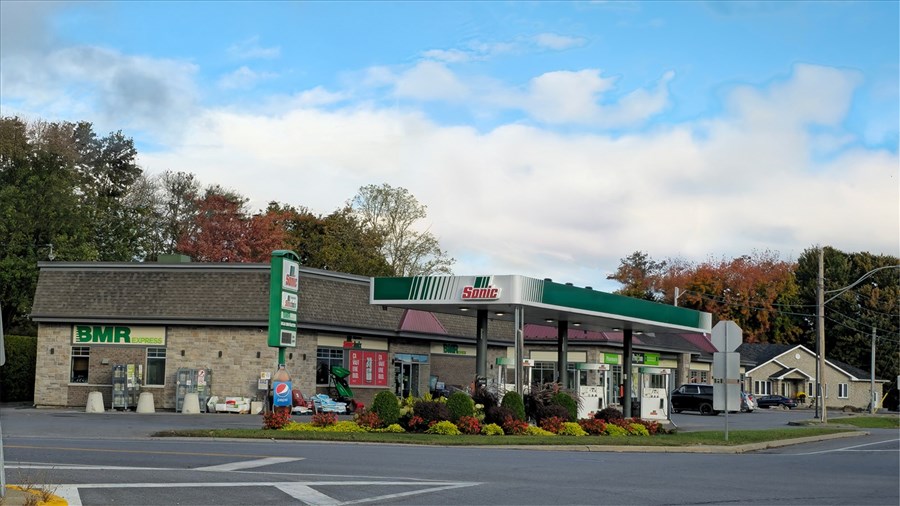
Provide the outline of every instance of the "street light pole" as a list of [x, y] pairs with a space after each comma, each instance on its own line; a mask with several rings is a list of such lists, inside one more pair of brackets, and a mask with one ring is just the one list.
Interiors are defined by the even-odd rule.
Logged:
[[817, 298], [817, 379], [817, 406], [819, 413], [821, 423], [826, 423], [827, 419], [825, 401], [825, 397], [827, 390], [827, 383], [824, 381], [825, 377], [825, 365], [824, 312], [824, 248], [819, 248], [818, 255]]

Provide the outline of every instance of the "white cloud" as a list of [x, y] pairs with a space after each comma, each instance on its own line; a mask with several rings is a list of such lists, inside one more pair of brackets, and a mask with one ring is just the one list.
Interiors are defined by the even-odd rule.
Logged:
[[[810, 155], [819, 141], [808, 133], [809, 122], [837, 123], [852, 97], [854, 74], [831, 69], [798, 67], [790, 78], [753, 93], [738, 89], [730, 99], [731, 113], [713, 121], [691, 122], [646, 133], [611, 137], [599, 134], [562, 135], [540, 127], [509, 124], [483, 134], [471, 128], [442, 126], [410, 110], [347, 107], [333, 112], [298, 106], [277, 116], [211, 110], [194, 122], [184, 144], [165, 153], [142, 154], [142, 160], [153, 172], [167, 169], [193, 171], [205, 182], [217, 182], [243, 192], [261, 209], [269, 199], [305, 205], [324, 213], [336, 209], [365, 184], [384, 182], [409, 189], [428, 209], [428, 225], [449, 253], [458, 259], [457, 274], [512, 273], [607, 287], [606, 277], [628, 253], [641, 249], [660, 259], [673, 255], [701, 261], [711, 255], [738, 255], [757, 249], [772, 249], [794, 257], [813, 244], [826, 244], [850, 251], [864, 250], [896, 254], [900, 238], [897, 154], [861, 149], [833, 153], [827, 162], [818, 162]], [[609, 87], [596, 72], [585, 82], [582, 97]], [[833, 101], [825, 112], [808, 106], [808, 95]], [[815, 74], [837, 80], [824, 87]], [[559, 83], [551, 78], [541, 84], [552, 90]]]
[[254, 36], [238, 42], [228, 47], [227, 52], [232, 58], [239, 59], [275, 59], [280, 57], [280, 46], [264, 47], [260, 45], [259, 36]]
[[469, 61], [473, 59], [473, 55], [471, 53], [457, 49], [444, 50], [438, 49], [424, 51], [423, 55], [425, 58], [450, 63], [461, 63]]
[[468, 93], [466, 86], [444, 64], [430, 61], [423, 61], [397, 77], [395, 85], [395, 92], [398, 96], [423, 100], [442, 100], [459, 101], [466, 97]]
[[257, 72], [246, 66], [241, 67], [230, 73], [223, 76], [218, 83], [221, 88], [226, 89], [249, 89], [255, 86], [259, 81], [269, 79], [276, 77], [275, 73]]
[[538, 46], [554, 50], [561, 50], [584, 45], [586, 41], [584, 38], [567, 36], [550, 33], [542, 33], [535, 36], [535, 41]]

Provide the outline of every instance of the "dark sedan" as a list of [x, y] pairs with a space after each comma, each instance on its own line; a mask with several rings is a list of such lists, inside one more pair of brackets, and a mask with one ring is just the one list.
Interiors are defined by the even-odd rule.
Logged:
[[757, 398], [757, 406], [760, 408], [781, 408], [783, 409], [787, 408], [792, 409], [797, 407], [797, 402], [793, 399], [778, 395], [770, 395]]

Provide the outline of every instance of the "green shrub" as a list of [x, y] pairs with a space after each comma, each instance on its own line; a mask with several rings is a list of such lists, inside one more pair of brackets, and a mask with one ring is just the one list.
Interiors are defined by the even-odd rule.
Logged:
[[555, 436], [556, 434], [548, 431], [536, 426], [529, 425], [524, 431], [523, 435], [534, 436]]
[[400, 425], [395, 423], [390, 425], [385, 428], [380, 430], [384, 432], [395, 433], [403, 433], [406, 431]]
[[450, 420], [454, 422], [458, 421], [462, 416], [473, 416], [475, 412], [475, 404], [472, 398], [464, 392], [460, 391], [456, 391], [447, 399], [446, 404], [449, 410], [451, 416]]
[[547, 405], [545, 406], [539, 406], [536, 410], [534, 417], [538, 425], [542, 425], [545, 420], [549, 418], [559, 418], [563, 421], [569, 421], [569, 412], [566, 407], [559, 405]]
[[501, 402], [501, 406], [509, 408], [519, 420], [525, 420], [525, 408], [523, 399], [516, 391], [510, 391], [504, 395]]
[[450, 411], [446, 403], [435, 401], [420, 401], [414, 404], [413, 414], [423, 419], [426, 425], [431, 426], [433, 422], [449, 421], [451, 417]]
[[577, 420], [577, 414], [578, 408], [576, 400], [569, 394], [564, 392], [558, 392], [551, 398], [551, 405], [559, 405], [565, 407], [568, 412], [568, 419], [571, 423]]
[[587, 432], [576, 422], [564, 422], [561, 427], [557, 433], [558, 435], [571, 436], [586, 436]]
[[394, 393], [388, 390], [384, 390], [377, 393], [373, 401], [371, 410], [377, 414], [381, 422], [385, 425], [390, 425], [398, 422], [400, 415], [400, 409], [399, 402]]
[[488, 436], [500, 436], [504, 435], [503, 429], [498, 425], [494, 423], [483, 425], [481, 433]]
[[6, 363], [0, 369], [0, 401], [4, 402], [27, 401], [33, 402], [34, 394], [36, 359], [37, 337], [31, 336], [5, 335], [5, 343]]
[[425, 433], [431, 434], [450, 435], [460, 435], [461, 433], [455, 424], [449, 421], [441, 421], [432, 425]]
[[322, 427], [319, 430], [323, 432], [368, 432], [365, 428], [361, 427], [355, 422], [347, 420], [339, 421], [333, 424]]
[[478, 419], [473, 416], [461, 416], [457, 423], [457, 427], [461, 430], [460, 431], [466, 434], [479, 434], [481, 430], [481, 425]]
[[629, 423], [627, 428], [628, 434], [636, 436], [648, 436], [650, 435], [648, 430], [643, 424], [639, 423]]
[[514, 412], [510, 408], [502, 406], [493, 406], [485, 410], [484, 422], [487, 424], [495, 423], [494, 424], [502, 425], [507, 418], [517, 418]]
[[291, 421], [284, 426], [282, 430], [286, 431], [307, 432], [312, 432], [319, 431], [321, 428], [314, 426], [310, 423], [304, 423]]
[[619, 410], [615, 408], [611, 407], [607, 407], [600, 411], [595, 414], [594, 418], [608, 423], [623, 419], [623, 413]]
[[607, 424], [603, 434], [614, 437], [622, 437], [627, 435], [628, 431], [624, 428], [614, 424]]

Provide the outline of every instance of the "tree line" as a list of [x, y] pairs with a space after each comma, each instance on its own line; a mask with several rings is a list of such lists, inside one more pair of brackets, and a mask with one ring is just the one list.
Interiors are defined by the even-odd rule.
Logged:
[[[28, 122], [16, 117], [0, 117], [0, 303], [5, 331], [34, 336], [37, 328], [28, 320], [38, 275], [38, 260], [89, 261], [154, 261], [163, 254], [183, 254], [201, 262], [267, 262], [272, 249], [290, 249], [298, 254], [304, 266], [370, 276], [396, 276], [450, 274], [453, 262], [432, 234], [418, 226], [427, 218], [427, 209], [407, 190], [386, 184], [365, 186], [330, 214], [318, 214], [303, 205], [272, 202], [263, 210], [250, 210], [246, 196], [215, 184], [204, 186], [192, 173], [168, 172], [152, 177], [138, 166], [134, 141], [118, 131], [100, 137], [89, 122]], [[645, 252], [636, 252], [625, 258], [609, 278], [622, 284], [621, 294], [665, 303], [678, 305], [712, 313], [718, 319], [733, 319], [743, 328], [745, 341], [800, 344], [815, 350], [817, 248], [809, 248], [794, 262], [783, 261], [774, 252], [756, 252], [735, 258], [692, 263], [681, 259], [654, 260]], [[899, 371], [900, 268], [880, 270], [847, 292], [830, 292], [826, 306], [826, 356], [868, 370], [872, 328], [877, 329], [876, 369], [880, 378], [894, 379]], [[864, 253], [847, 253], [825, 246], [825, 289], [833, 291], [849, 285], [873, 269], [899, 265], [897, 257]]]
[[16, 117], [1, 117], [0, 122], [0, 303], [5, 331], [33, 335], [37, 331], [28, 318], [37, 281], [37, 262], [42, 260], [81, 261], [154, 261], [164, 254], [183, 254], [201, 262], [268, 262], [272, 250], [288, 248], [299, 255], [304, 266], [370, 276], [397, 276], [449, 274], [454, 261], [441, 247], [436, 237], [420, 225], [427, 217], [426, 208], [408, 190], [384, 184], [363, 186], [355, 196], [329, 214], [318, 214], [304, 206], [271, 201], [264, 210], [252, 210], [241, 192], [214, 184], [205, 186], [191, 173], [169, 171], [157, 176], [146, 174], [138, 164], [134, 142], [119, 131], [100, 137], [89, 122], [28, 122]]
[[[772, 251], [759, 252], [734, 258], [712, 259], [701, 262], [689, 262], [678, 258], [655, 261], [648, 253], [638, 251], [622, 259], [615, 273], [607, 277], [624, 285], [616, 293], [713, 313], [715, 320], [734, 320], [743, 330], [744, 341], [752, 343], [801, 344], [812, 351], [816, 350], [818, 247], [809, 247], [795, 262], [782, 260]], [[866, 252], [844, 252], [832, 247], [824, 247], [825, 334], [825, 356], [869, 372], [873, 330], [876, 342], [876, 377], [894, 381], [900, 372], [900, 258], [888, 255], [877, 255]]]

